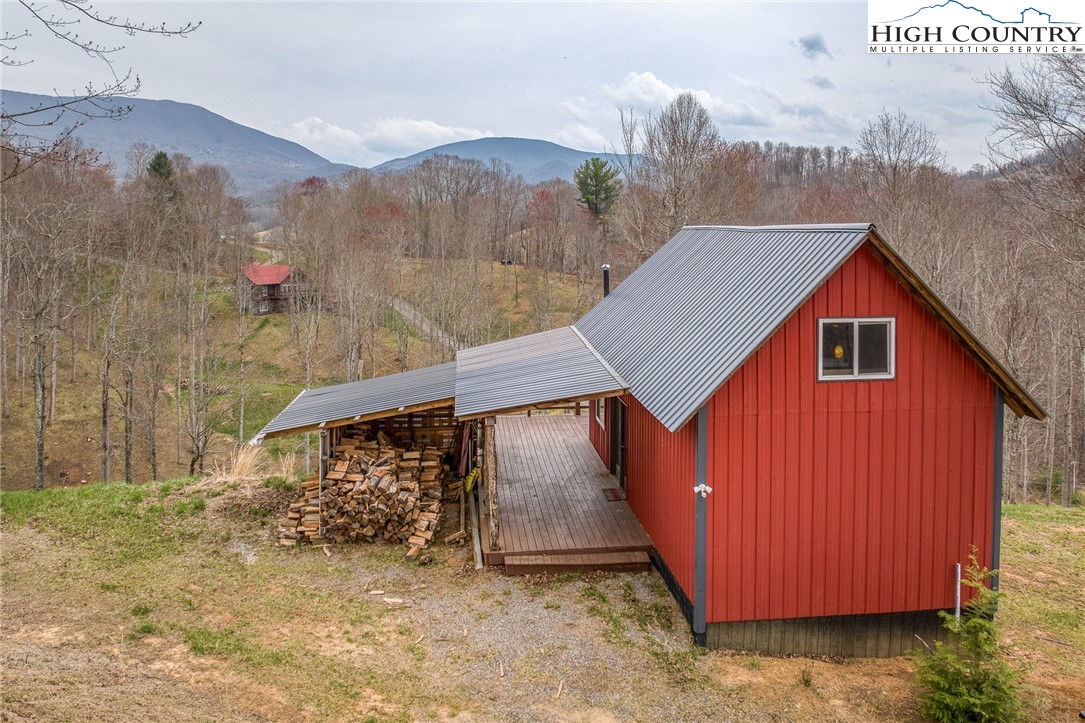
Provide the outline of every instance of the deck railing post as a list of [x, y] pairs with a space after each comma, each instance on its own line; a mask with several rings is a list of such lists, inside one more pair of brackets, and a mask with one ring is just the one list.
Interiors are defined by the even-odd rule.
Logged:
[[500, 550], [499, 529], [499, 515], [496, 485], [497, 475], [495, 417], [485, 417], [484, 423], [483, 456], [482, 476], [485, 487], [489, 524], [490, 550], [495, 551]]

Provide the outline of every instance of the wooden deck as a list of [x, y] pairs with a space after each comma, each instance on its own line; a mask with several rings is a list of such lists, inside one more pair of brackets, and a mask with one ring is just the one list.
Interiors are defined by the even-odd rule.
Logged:
[[529, 416], [499, 416], [496, 423], [498, 496], [500, 527], [500, 551], [484, 550], [487, 564], [504, 565], [507, 574], [529, 574], [567, 570], [646, 570], [651, 542], [626, 501], [608, 501], [602, 489], [619, 486], [615, 477], [608, 472], [589, 441], [587, 431], [590, 415], [542, 415]]

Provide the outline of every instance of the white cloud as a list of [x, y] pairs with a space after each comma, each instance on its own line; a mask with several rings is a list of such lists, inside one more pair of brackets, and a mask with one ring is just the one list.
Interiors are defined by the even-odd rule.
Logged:
[[659, 79], [651, 72], [629, 72], [619, 85], [604, 85], [602, 89], [604, 95], [621, 106], [630, 106], [641, 112], [656, 112], [684, 92], [691, 92], [718, 123], [723, 125], [746, 126], [772, 126], [771, 118], [745, 101], [730, 101], [716, 96], [706, 90], [673, 86]]
[[477, 129], [441, 125], [435, 121], [393, 117], [376, 118], [359, 131], [336, 125], [317, 117], [310, 117], [293, 123], [280, 131], [283, 136], [301, 144], [332, 161], [368, 166], [399, 156], [409, 155], [436, 146], [457, 141], [493, 136], [492, 132]]
[[318, 146], [323, 147], [337, 147], [345, 149], [358, 146], [363, 144], [362, 138], [354, 131], [331, 124], [318, 117], [311, 117], [291, 124], [286, 130], [289, 138], [307, 147], [314, 149]]
[[659, 79], [651, 72], [636, 73], [631, 71], [618, 85], [604, 85], [602, 89], [605, 95], [618, 104], [646, 110], [657, 110], [671, 101], [685, 90], [668, 84]]
[[774, 132], [778, 134], [778, 140], [789, 139], [793, 142], [818, 145], [847, 143], [853, 138], [856, 130], [861, 124], [857, 117], [842, 112], [833, 104], [823, 104], [808, 96], [785, 94], [770, 85], [741, 78], [734, 78], [735, 82], [747, 93], [762, 97], [771, 105], [769, 110], [774, 120]]
[[457, 141], [494, 136], [492, 132], [471, 128], [445, 126], [431, 120], [419, 120], [403, 118], [380, 118], [368, 129], [361, 134], [367, 147], [374, 152], [406, 152], [410, 154], [436, 146]]
[[588, 122], [590, 117], [596, 113], [599, 109], [592, 107], [599, 105], [581, 96], [577, 96], [562, 101], [558, 103], [558, 107], [571, 115], [577, 122], [582, 123]]
[[602, 134], [593, 127], [580, 123], [568, 125], [553, 135], [550, 140], [556, 143], [579, 150], [603, 152], [607, 151], [608, 141]]

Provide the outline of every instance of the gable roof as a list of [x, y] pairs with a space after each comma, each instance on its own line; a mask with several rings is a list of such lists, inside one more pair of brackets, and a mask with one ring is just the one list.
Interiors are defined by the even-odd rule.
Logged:
[[264, 438], [454, 404], [456, 417], [471, 418], [560, 402], [630, 392], [671, 432], [681, 428], [731, 376], [854, 252], [864, 245], [965, 350], [1003, 392], [1006, 404], [1018, 415], [1043, 419], [1045, 411], [869, 224], [756, 227], [686, 227], [573, 326], [459, 351], [457, 361], [379, 378], [303, 392], [253, 439], [255, 443]]
[[246, 277], [255, 285], [273, 285], [280, 284], [291, 274], [291, 267], [287, 265], [251, 265], [244, 267], [243, 271]]
[[872, 224], [848, 224], [760, 227], [687, 227], [677, 234], [574, 326], [628, 383], [631, 394], [668, 429], [674, 432], [686, 423], [773, 332], [862, 244], [869, 243], [886, 266], [968, 351], [1003, 390], [1008, 404], [1016, 413], [1042, 418], [1043, 410], [877, 233]]
[[461, 419], [531, 408], [544, 404], [608, 396], [623, 393], [629, 387], [572, 326], [555, 329], [463, 350], [457, 353], [455, 391], [456, 395], [455, 414]]

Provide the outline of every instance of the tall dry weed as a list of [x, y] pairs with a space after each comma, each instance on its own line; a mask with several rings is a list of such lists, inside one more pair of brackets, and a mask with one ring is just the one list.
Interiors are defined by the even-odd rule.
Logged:
[[288, 452], [278, 457], [278, 463], [280, 471], [280, 475], [287, 481], [293, 481], [295, 477], [298, 460], [296, 452]]
[[218, 481], [224, 481], [260, 478], [265, 473], [270, 461], [267, 451], [264, 447], [241, 443], [232, 450], [228, 459], [222, 462], [217, 462], [213, 465], [211, 476]]

